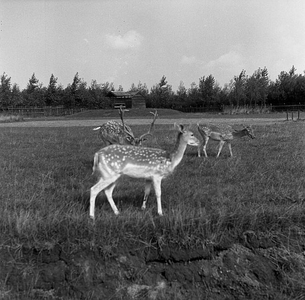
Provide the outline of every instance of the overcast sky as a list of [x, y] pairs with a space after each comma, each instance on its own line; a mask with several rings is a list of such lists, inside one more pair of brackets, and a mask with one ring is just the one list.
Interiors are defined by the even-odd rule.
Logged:
[[267, 67], [270, 78], [274, 81], [281, 71], [289, 71], [293, 64], [300, 75], [305, 69], [305, 0], [299, 0], [164, 0], [160, 1], [150, 0], [83, 0], [41, 1], [19, 0], [0, 0], [0, 73], [5, 72], [11, 79], [12, 83], [17, 83], [23, 90], [34, 72], [40, 82], [47, 87], [52, 72], [64, 87], [71, 83], [76, 72], [89, 84], [94, 78], [98, 83], [113, 82], [116, 89], [121, 84], [126, 91], [130, 88], [131, 84], [146, 83], [149, 89], [160, 81], [161, 77], [165, 75], [169, 84], [176, 90], [181, 80], [188, 89], [193, 81], [198, 84], [199, 78], [212, 74], [221, 87], [244, 69], [249, 76], [260, 67]]

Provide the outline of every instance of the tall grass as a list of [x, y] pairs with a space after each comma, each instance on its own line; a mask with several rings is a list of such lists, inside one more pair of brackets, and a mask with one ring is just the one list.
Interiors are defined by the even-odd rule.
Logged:
[[0, 123], [7, 122], [14, 122], [23, 121], [23, 117], [20, 115], [14, 115], [2, 113], [1, 115], [0, 113]]
[[[48, 248], [57, 243], [68, 241], [77, 248], [83, 245], [98, 246], [107, 257], [122, 243], [133, 243], [145, 248], [161, 242], [166, 243], [173, 242], [184, 247], [192, 247], [202, 243], [220, 243], [227, 234], [234, 240], [239, 238], [245, 231], [250, 230], [272, 236], [277, 235], [283, 239], [291, 229], [303, 228], [305, 224], [304, 203], [305, 199], [304, 160], [304, 123], [283, 123], [283, 124], [254, 127], [257, 138], [251, 141], [246, 139], [233, 142], [234, 157], [230, 159], [226, 145], [220, 158], [216, 159], [216, 144], [210, 143], [207, 150], [210, 157], [206, 159], [197, 157], [197, 148], [188, 147], [184, 158], [173, 174], [162, 182], [162, 204], [165, 216], [157, 217], [155, 196], [152, 191], [145, 213], [140, 210], [144, 189], [144, 181], [127, 178], [121, 178], [114, 192], [114, 199], [121, 213], [116, 217], [102, 192], [97, 199], [95, 226], [90, 222], [88, 209], [90, 188], [96, 180], [91, 176], [93, 154], [102, 146], [91, 128], [2, 128], [0, 135], [0, 184], [1, 190], [0, 213], [0, 229], [2, 233], [2, 242], [20, 245], [27, 244]], [[156, 137], [146, 143], [146, 145], [170, 150], [174, 145], [176, 133], [172, 126], [158, 125], [156, 131]], [[136, 135], [144, 131], [141, 126], [133, 126]]]
[[243, 105], [239, 106], [225, 106], [223, 109], [223, 114], [235, 115], [238, 114], [262, 114], [271, 113], [272, 109], [271, 107], [267, 106], [256, 106]]

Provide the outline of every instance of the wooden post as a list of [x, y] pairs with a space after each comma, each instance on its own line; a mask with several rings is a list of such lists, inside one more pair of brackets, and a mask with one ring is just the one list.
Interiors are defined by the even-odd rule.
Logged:
[[294, 120], [293, 111], [292, 112], [292, 122]]
[[288, 122], [289, 118], [288, 109], [286, 112], [286, 119]]
[[300, 120], [300, 110], [298, 110], [298, 118], [296, 119]]

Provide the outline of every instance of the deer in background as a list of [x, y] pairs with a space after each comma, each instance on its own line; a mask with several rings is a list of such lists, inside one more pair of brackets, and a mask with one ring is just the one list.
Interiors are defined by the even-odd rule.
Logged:
[[157, 201], [157, 210], [159, 215], [162, 215], [161, 196], [161, 183], [162, 179], [171, 174], [181, 161], [184, 155], [187, 145], [198, 146], [200, 141], [194, 136], [193, 132], [184, 129], [183, 125], [175, 125], [178, 129], [178, 135], [174, 151], [170, 153], [164, 150], [146, 147], [138, 147], [130, 145], [111, 145], [104, 148], [95, 153], [93, 167], [93, 172], [97, 177], [98, 181], [90, 190], [90, 218], [95, 219], [95, 203], [96, 197], [103, 189], [115, 215], [120, 214], [113, 200], [112, 195], [117, 180], [123, 175], [135, 178], [142, 178], [146, 180], [144, 198], [142, 207], [143, 211], [146, 207], [146, 203], [153, 184]]
[[218, 124], [203, 124], [197, 123], [198, 131], [203, 138], [203, 142], [198, 147], [198, 157], [200, 157], [201, 147], [203, 143], [203, 150], [205, 157], [209, 157], [207, 155], [206, 149], [209, 139], [216, 141], [219, 141], [219, 147], [218, 152], [216, 158], [218, 158], [225, 143], [227, 143], [229, 148], [231, 158], [233, 156], [231, 144], [231, 141], [236, 138], [240, 138], [246, 136], [248, 136], [253, 139], [255, 138], [252, 127], [250, 126], [246, 126], [241, 130], [237, 130], [233, 129], [230, 125]]
[[127, 145], [133, 145], [137, 146], [142, 144], [143, 141], [145, 141], [147, 136], [152, 135], [153, 127], [154, 129], [154, 124], [158, 116], [157, 109], [154, 113], [150, 112], [154, 116], [148, 132], [143, 134], [139, 138], [135, 137], [130, 127], [124, 123], [124, 111], [120, 106], [119, 112], [122, 123], [122, 125], [115, 121], [110, 121], [100, 126], [93, 129], [94, 130], [99, 130], [99, 136], [106, 146], [114, 144]]

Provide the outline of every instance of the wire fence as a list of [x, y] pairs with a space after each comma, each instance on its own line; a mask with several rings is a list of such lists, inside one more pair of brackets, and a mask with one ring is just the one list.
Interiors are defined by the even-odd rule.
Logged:
[[[263, 113], [268, 111], [279, 112], [286, 112], [287, 116], [288, 113], [299, 118], [301, 112], [305, 112], [305, 105], [272, 105], [264, 108], [260, 107], [250, 107], [246, 106], [240, 107], [223, 106], [195, 107], [186, 107], [177, 109], [183, 112], [190, 112], [194, 113], [203, 112], [219, 112], [232, 114], [243, 113]], [[51, 107], [16, 107], [0, 108], [0, 112], [10, 115], [17, 115], [25, 117], [38, 117], [61, 116], [70, 115], [81, 112], [87, 110], [84, 108], [66, 108], [62, 106]]]
[[14, 107], [2, 108], [2, 112], [11, 115], [17, 115], [31, 117], [39, 117], [58, 116], [62, 116], [69, 115], [81, 112], [85, 110], [86, 109], [80, 108], [65, 108], [62, 106], [58, 106], [56, 107]]
[[304, 111], [305, 113], [305, 105], [280, 105], [276, 106], [272, 106], [272, 111], [281, 112], [286, 112], [286, 121], [293, 120], [291, 121], [298, 120], [302, 120], [301, 116]]
[[293, 112], [300, 111], [305, 111], [305, 105], [273, 105], [272, 107], [272, 111], [290, 112], [295, 111]]

